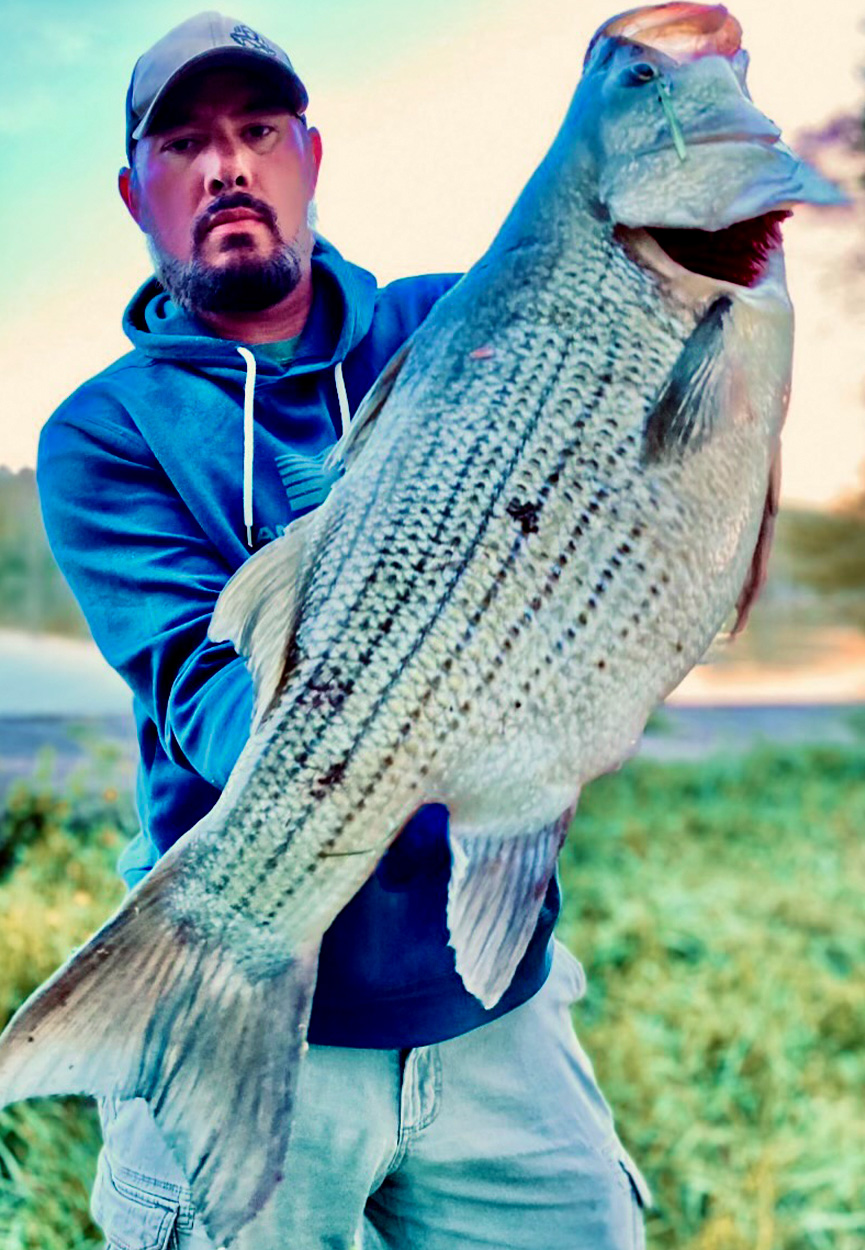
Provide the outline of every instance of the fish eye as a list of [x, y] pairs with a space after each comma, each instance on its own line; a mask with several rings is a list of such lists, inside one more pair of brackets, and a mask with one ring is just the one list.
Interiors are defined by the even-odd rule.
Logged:
[[660, 75], [656, 66], [648, 62], [643, 61], [627, 66], [620, 77], [621, 84], [625, 86], [639, 86], [654, 80]]

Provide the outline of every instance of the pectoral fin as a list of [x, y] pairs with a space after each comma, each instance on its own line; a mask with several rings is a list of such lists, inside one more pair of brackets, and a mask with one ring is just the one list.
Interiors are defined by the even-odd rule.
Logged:
[[266, 1203], [281, 1176], [318, 953], [310, 950], [257, 977], [213, 937], [202, 941], [190, 927], [173, 920], [166, 896], [173, 876], [157, 868], [158, 880], [149, 879], [131, 895], [120, 912], [18, 1011], [0, 1038], [0, 1106], [29, 1097], [72, 1093], [145, 1098], [191, 1185], [195, 1204], [215, 1245], [227, 1245]]
[[452, 824], [450, 834], [452, 861], [447, 914], [450, 942], [456, 953], [456, 967], [467, 989], [489, 1009], [495, 1005], [506, 991], [534, 933], [558, 855], [574, 812], [572, 806], [552, 823], [522, 837], [464, 834]]
[[724, 361], [724, 337], [725, 323], [732, 307], [732, 299], [724, 294], [710, 305], [685, 343], [667, 381], [646, 421], [644, 429], [643, 458], [646, 463], [655, 463], [679, 457], [697, 449], [710, 437], [723, 415], [725, 390]]

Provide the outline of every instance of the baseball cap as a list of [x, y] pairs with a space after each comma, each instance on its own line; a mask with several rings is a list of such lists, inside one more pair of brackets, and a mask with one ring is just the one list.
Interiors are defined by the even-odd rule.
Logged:
[[282, 81], [286, 89], [287, 102], [295, 113], [304, 113], [308, 103], [307, 92], [285, 52], [279, 47], [245, 24], [216, 12], [210, 11], [198, 14], [175, 27], [139, 58], [133, 70], [126, 101], [126, 147], [130, 164], [133, 143], [146, 135], [158, 108], [170, 90], [189, 73], [199, 69], [238, 64], [262, 70]]

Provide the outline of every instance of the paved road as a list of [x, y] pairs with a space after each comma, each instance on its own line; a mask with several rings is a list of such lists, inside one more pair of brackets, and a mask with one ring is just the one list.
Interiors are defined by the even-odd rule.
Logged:
[[745, 752], [762, 743], [845, 743], [862, 742], [865, 752], [865, 703], [845, 704], [756, 705], [734, 706], [664, 706], [657, 715], [657, 731], [646, 734], [640, 753], [662, 759], [694, 759], [718, 752]]
[[[657, 728], [645, 736], [640, 753], [661, 760], [702, 758], [717, 751], [745, 751], [764, 741], [797, 743], [862, 741], [865, 750], [865, 704], [717, 707], [665, 706], [657, 716]], [[98, 717], [0, 716], [0, 798], [14, 780], [31, 776], [42, 760], [46, 766], [50, 758], [52, 774], [59, 785], [74, 773], [80, 775], [83, 784], [99, 789], [109, 786], [131, 790], [134, 777], [135, 745], [131, 717], [112, 715]], [[98, 744], [107, 744], [110, 750], [99, 754]]]

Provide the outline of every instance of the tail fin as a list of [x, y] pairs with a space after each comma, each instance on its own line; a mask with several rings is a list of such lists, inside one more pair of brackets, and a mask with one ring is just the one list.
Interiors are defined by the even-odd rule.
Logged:
[[0, 1038], [0, 1105], [35, 1096], [75, 1093], [145, 1098], [187, 1177], [207, 1232], [217, 1245], [228, 1244], [265, 1204], [280, 1179], [316, 969], [317, 951], [307, 951], [265, 976], [254, 976], [212, 938], [202, 942], [188, 925], [180, 925], [165, 904], [172, 873], [160, 872], [158, 881], [147, 881], [104, 928], [22, 1006]]

